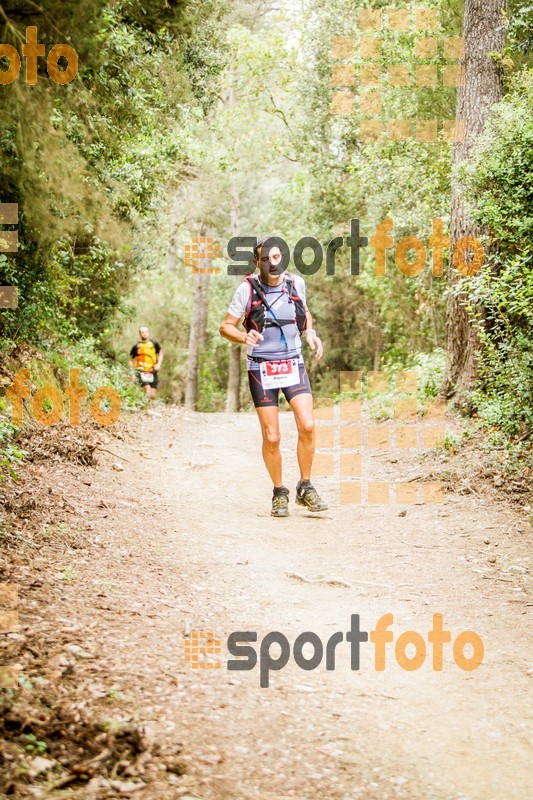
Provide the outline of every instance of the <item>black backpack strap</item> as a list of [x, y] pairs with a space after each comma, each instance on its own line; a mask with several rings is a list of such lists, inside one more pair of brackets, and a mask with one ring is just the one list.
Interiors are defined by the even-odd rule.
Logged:
[[294, 276], [290, 273], [287, 272], [285, 276], [285, 281], [290, 300], [294, 302], [296, 314], [295, 322], [296, 322], [299, 332], [302, 333], [307, 327], [307, 318], [303, 301], [295, 292], [294, 288], [295, 284]]
[[254, 329], [260, 332], [264, 331], [264, 322], [266, 313], [265, 309], [270, 307], [269, 306], [257, 276], [248, 273], [244, 280], [249, 284], [250, 294], [250, 306], [244, 318], [244, 326], [247, 331]]
[[270, 306], [263, 291], [258, 277], [253, 275], [250, 275], [246, 278], [253, 287], [258, 296], [268, 310], [270, 310]]
[[262, 303], [263, 303], [267, 310], [271, 312], [272, 318], [270, 321], [271, 323], [279, 328], [283, 336], [284, 336], [282, 324], [276, 319], [274, 314], [271, 310], [271, 307], [267, 300], [266, 296], [261, 287], [259, 278], [256, 276], [250, 275], [246, 278], [253, 287], [259, 298]]

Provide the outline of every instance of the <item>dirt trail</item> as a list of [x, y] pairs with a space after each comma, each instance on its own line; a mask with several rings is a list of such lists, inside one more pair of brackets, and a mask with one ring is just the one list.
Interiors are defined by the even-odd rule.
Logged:
[[[91, 488], [80, 485], [79, 503], [86, 503], [85, 525], [95, 545], [58, 558], [58, 568], [67, 560], [74, 579], [63, 584], [56, 600], [68, 622], [84, 633], [80, 644], [97, 657], [91, 663], [95, 685], [111, 687], [118, 700], [109, 717], [141, 723], [152, 737], [182, 742], [187, 775], [173, 778], [175, 788], [169, 796], [153, 784], [133, 796], [141, 798], [320, 798], [334, 800], [405, 798], [430, 800], [520, 800], [533, 795], [533, 784], [528, 774], [528, 691], [526, 534], [513, 510], [476, 496], [448, 495], [445, 505], [412, 505], [402, 517], [397, 506], [339, 506], [333, 479], [316, 481], [332, 504], [328, 513], [314, 517], [291, 503], [291, 517], [278, 521], [269, 517], [270, 485], [261, 461], [259, 431], [254, 415], [190, 414], [167, 408], [158, 416], [143, 415], [135, 448], [114, 442], [110, 449], [125, 457], [123, 472], [112, 469], [119, 459], [105, 453], [100, 469], [90, 472]], [[285, 669], [270, 674], [270, 688], [259, 688], [259, 670], [228, 672], [226, 642], [231, 631], [258, 631], [258, 644], [269, 631], [282, 631], [291, 643], [303, 630], [316, 632], [324, 643], [335, 631], [349, 631], [351, 614], [360, 614], [361, 627], [369, 632], [386, 612], [394, 613], [393, 635], [412, 629], [427, 639], [433, 613], [442, 613], [453, 640], [463, 629], [477, 632], [485, 644], [484, 663], [471, 673], [457, 668], [447, 644], [443, 672], [432, 671], [430, 646], [425, 664], [412, 673], [399, 668], [389, 643], [385, 672], [374, 671], [374, 645], [362, 644], [360, 671], [350, 670], [350, 645], [344, 640], [336, 649], [336, 670], [302, 671], [291, 658]], [[220, 669], [193, 669], [184, 659], [184, 634], [194, 630], [211, 632], [223, 642]], [[285, 474], [293, 499], [296, 480], [295, 443], [292, 414], [281, 415]], [[375, 476], [400, 477], [406, 465], [373, 458]], [[319, 575], [340, 580], [338, 584], [304, 582], [290, 573], [309, 578]]]

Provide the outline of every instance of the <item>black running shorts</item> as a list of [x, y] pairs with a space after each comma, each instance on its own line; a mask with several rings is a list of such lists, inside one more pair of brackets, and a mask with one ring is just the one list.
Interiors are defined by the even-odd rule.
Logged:
[[299, 363], [299, 370], [300, 379], [298, 384], [279, 389], [269, 389], [265, 390], [262, 385], [259, 370], [248, 370], [248, 376], [250, 389], [255, 407], [279, 406], [279, 391], [282, 391], [289, 404], [292, 398], [300, 394], [312, 394], [311, 386], [305, 364]]
[[142, 374], [139, 370], [137, 373], [137, 378], [139, 383], [142, 388], [148, 386], [156, 390], [158, 386], [158, 372], [156, 371], [153, 372], [153, 382], [145, 382], [142, 377]]

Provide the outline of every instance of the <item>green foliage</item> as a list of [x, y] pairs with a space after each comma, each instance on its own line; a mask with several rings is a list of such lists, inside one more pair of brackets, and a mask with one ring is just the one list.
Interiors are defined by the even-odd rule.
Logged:
[[533, 348], [531, 340], [533, 325], [533, 251], [531, 244], [533, 230], [532, 193], [533, 161], [533, 72], [525, 70], [513, 79], [511, 92], [494, 108], [494, 114], [476, 147], [470, 165], [462, 174], [473, 217], [479, 225], [487, 229], [493, 245], [489, 253], [489, 264], [475, 277], [461, 282], [457, 291], [467, 290], [470, 303], [485, 308], [484, 320], [479, 320], [480, 335], [483, 346], [480, 361], [480, 382], [471, 399], [483, 422], [501, 429], [505, 436], [530, 436], [533, 431]]
[[446, 360], [446, 355], [444, 350], [438, 348], [430, 353], [416, 353], [413, 360], [417, 378], [417, 393], [420, 398], [434, 398], [438, 396], [444, 375]]
[[47, 744], [45, 741], [37, 739], [36, 734], [23, 734], [22, 737], [23, 741], [27, 743], [24, 746], [26, 751], [30, 753], [35, 753], [39, 755], [43, 755], [47, 749]]
[[19, 285], [19, 309], [0, 313], [0, 336], [5, 351], [21, 340], [38, 345], [71, 342], [85, 336], [105, 337], [132, 312], [125, 299], [141, 260], [132, 245], [139, 227], [153, 220], [156, 208], [179, 183], [181, 167], [189, 162], [195, 146], [195, 127], [215, 98], [217, 78], [227, 56], [219, 23], [225, 10], [220, 0], [203, 3], [193, 0], [156, 0], [147, 5], [139, 0], [115, 0], [111, 3], [49, 0], [41, 5], [33, 4], [20, 17], [14, 8], [6, 7], [4, 40], [20, 47], [26, 25], [36, 24], [41, 42], [70, 41], [79, 55], [79, 75], [67, 86], [54, 85], [42, 70], [36, 86], [28, 86], [20, 79], [2, 90], [0, 150], [4, 178], [1, 202], [19, 202], [19, 252], [0, 258], [0, 284]]
[[507, 25], [505, 45], [501, 53], [491, 53], [492, 57], [503, 67], [503, 76], [506, 83], [512, 82], [517, 71], [532, 66], [533, 42], [533, 4], [527, 0], [509, 0], [505, 17]]
[[110, 245], [95, 237], [89, 237], [85, 242], [78, 240], [74, 247], [69, 236], [44, 248], [37, 254], [35, 248], [25, 238], [27, 231], [22, 228], [20, 260], [26, 255], [26, 268], [18, 274], [19, 310], [9, 319], [3, 320], [7, 329], [16, 328], [20, 338], [43, 345], [77, 340], [81, 336], [97, 334], [105, 336], [118, 315], [127, 315], [132, 312], [124, 296], [129, 269]]
[[0, 481], [5, 479], [8, 473], [12, 479], [16, 479], [16, 474], [14, 470], [14, 466], [21, 464], [28, 452], [19, 448], [10, 441], [15, 433], [15, 429], [10, 423], [5, 415], [5, 400], [0, 397]]
[[445, 450], [452, 453], [456, 451], [459, 445], [460, 440], [456, 433], [448, 430], [445, 433], [442, 445]]
[[530, 248], [525, 248], [520, 255], [510, 256], [500, 267], [498, 272], [484, 271], [470, 289], [470, 297], [487, 309], [486, 325], [479, 328], [483, 347], [480, 360], [480, 384], [473, 394], [472, 401], [483, 422], [502, 429], [506, 436], [533, 433], [533, 346], [531, 340], [531, 331], [533, 327], [533, 256]]
[[533, 104], [533, 71], [526, 70], [513, 78], [511, 92], [497, 105], [485, 131], [478, 141], [472, 157], [461, 171], [459, 177], [465, 187], [466, 196], [472, 200], [472, 216], [479, 225], [488, 229], [495, 240], [499, 251], [516, 249], [531, 241], [533, 230], [533, 191], [531, 181], [533, 174], [533, 125], [531, 119]]
[[533, 50], [533, 5], [527, 0], [510, 0], [509, 6], [510, 10], [508, 28], [508, 39], [507, 46], [521, 53], [530, 55]]
[[[30, 369], [31, 383], [37, 389], [44, 385], [52, 384], [61, 389], [65, 388], [70, 380], [70, 370], [77, 367], [80, 371], [80, 384], [88, 388], [89, 396], [101, 386], [111, 386], [121, 397], [121, 413], [135, 411], [145, 406], [146, 398], [136, 380], [131, 376], [127, 363], [127, 356], [124, 352], [117, 357], [112, 351], [104, 352], [97, 337], [88, 336], [79, 340], [76, 344], [65, 346], [59, 351], [56, 346], [48, 345], [40, 356], [26, 365]], [[14, 479], [16, 478], [14, 467], [22, 463], [28, 453], [15, 444], [17, 429], [10, 423], [10, 404], [6, 397], [0, 397], [0, 481], [8, 474]], [[88, 399], [82, 403], [82, 409], [87, 407]], [[45, 400], [44, 411], [48, 410], [49, 403]], [[13, 370], [19, 369], [13, 365]]]
[[423, 415], [426, 411], [427, 401], [437, 397], [444, 373], [446, 357], [444, 351], [438, 348], [431, 353], [416, 353], [408, 360], [407, 368], [416, 374], [416, 391], [414, 395], [401, 391], [397, 374], [404, 371], [405, 363], [391, 365], [384, 372], [387, 376], [388, 387], [387, 391], [369, 392], [368, 377], [363, 379], [362, 390], [362, 396], [369, 400], [369, 412], [372, 417], [378, 419], [392, 419], [395, 415], [395, 404], [398, 399], [406, 399], [410, 397], [416, 397], [418, 414]]
[[[89, 389], [110, 382], [121, 394], [125, 408], [136, 408], [145, 400], [127, 372], [127, 355], [142, 322], [166, 351], [160, 378], [160, 397], [175, 402], [183, 402], [192, 296], [192, 277], [182, 266], [183, 245], [205, 229], [224, 245], [233, 234], [252, 235], [270, 231], [284, 237], [291, 247], [304, 235], [314, 235], [324, 246], [335, 236], [347, 236], [350, 218], [360, 218], [361, 235], [371, 237], [381, 219], [393, 217], [395, 241], [412, 234], [427, 244], [434, 218], [449, 218], [452, 146], [440, 136], [436, 142], [361, 141], [358, 101], [351, 116], [332, 114], [332, 36], [354, 36], [354, 68], [360, 67], [357, 13], [368, 0], [309, 0], [295, 17], [289, 8], [216, 0], [84, 0], [48, 0], [19, 14], [9, 3], [5, 40], [18, 46], [26, 24], [37, 24], [43, 42], [70, 41], [80, 55], [80, 75], [68, 87], [53, 86], [43, 74], [34, 88], [21, 81], [4, 88], [0, 148], [4, 178], [3, 201], [20, 202], [19, 254], [0, 255], [0, 283], [19, 285], [19, 309], [0, 313], [0, 354], [7, 355], [22, 340], [43, 348], [63, 382], [70, 366], [78, 365]], [[464, 187], [475, 221], [491, 235], [490, 267], [468, 282], [469, 302], [486, 308], [480, 383], [473, 399], [480, 417], [514, 436], [531, 426], [531, 348], [529, 344], [532, 256], [525, 243], [531, 240], [532, 79], [523, 66], [531, 38], [530, 4], [511, 0], [508, 21], [508, 46], [501, 59], [512, 70], [508, 93], [457, 179]], [[351, 276], [348, 248], [339, 249], [334, 277], [321, 272], [307, 279], [310, 306], [326, 350], [321, 363], [308, 359], [316, 392], [334, 396], [340, 370], [417, 370], [419, 399], [435, 397], [442, 377], [445, 309], [445, 278], [433, 277], [430, 250], [421, 274], [407, 279], [396, 267], [391, 247], [384, 277], [375, 275], [373, 247], [361, 248], [361, 273]], [[208, 329], [200, 360], [200, 410], [221, 410], [225, 401], [229, 347], [217, 334], [236, 282], [225, 276], [210, 281]], [[455, 116], [456, 90], [450, 87], [395, 89], [382, 83], [382, 119], [450, 119]], [[381, 69], [400, 62], [414, 69], [415, 30], [395, 32], [383, 28]], [[461, 35], [462, 0], [426, 0], [439, 14], [439, 37]], [[390, 413], [393, 394], [382, 399], [380, 414]], [[437, 57], [425, 60], [443, 70], [442, 49]]]
[[133, 411], [144, 406], [145, 402], [145, 396], [137, 382], [132, 377], [128, 368], [126, 354], [121, 354], [117, 357], [111, 352], [103, 353], [97, 337], [88, 336], [60, 352], [54, 349], [50, 350], [47, 354], [61, 385], [65, 386], [68, 382], [70, 368], [80, 368], [80, 383], [88, 387], [89, 395], [102, 385], [111, 385], [121, 398], [121, 411]]
[[[386, 137], [375, 143], [361, 142], [357, 96], [353, 114], [345, 116], [331, 113], [332, 36], [353, 36], [356, 70], [359, 65], [359, 29], [354, 23], [359, 9], [369, 4], [352, 0], [336, 0], [328, 4], [317, 2], [308, 3], [297, 28], [298, 44], [294, 86], [286, 91], [282, 107], [289, 123], [282, 152], [296, 159], [296, 166], [289, 165], [267, 208], [268, 229], [279, 231], [292, 246], [302, 235], [313, 235], [324, 245], [335, 236], [349, 235], [349, 219], [359, 218], [361, 235], [371, 237], [385, 216], [394, 219], [394, 241], [408, 235], [418, 236], [425, 244], [432, 231], [432, 218], [449, 218], [451, 145], [441, 138], [435, 143], [396, 142]], [[324, 394], [334, 391], [339, 370], [380, 369], [397, 364], [407, 366], [413, 352], [429, 353], [445, 343], [445, 278], [433, 277], [429, 248], [425, 267], [419, 276], [407, 279], [395, 266], [393, 250], [389, 251], [386, 275], [375, 276], [374, 250], [369, 246], [361, 248], [361, 275], [349, 275], [349, 252], [346, 247], [338, 251], [335, 276], [326, 276], [323, 269], [307, 280], [310, 303], [319, 332], [326, 344], [324, 361], [312, 367], [315, 387]], [[383, 122], [400, 117], [412, 119], [451, 118], [455, 115], [455, 90], [441, 86], [438, 90], [416, 88], [393, 90], [382, 84]], [[381, 68], [404, 62], [414, 70], [415, 31], [403, 32], [384, 31]], [[450, 1], [430, 3], [440, 11], [440, 35], [460, 35], [462, 3]], [[442, 57], [430, 61], [442, 69]]]
[[199, 380], [200, 384], [198, 411], [224, 411], [225, 407], [228, 369], [228, 349], [217, 333], [216, 338], [212, 335], [208, 344], [203, 349], [200, 362]]
[[159, 396], [165, 400], [178, 403], [183, 402], [187, 363], [187, 351], [191, 308], [192, 288], [191, 275], [182, 269], [178, 275], [154, 269], [146, 273], [142, 280], [133, 285], [130, 297], [136, 308], [136, 318], [124, 325], [122, 331], [113, 338], [113, 348], [125, 363], [134, 343], [138, 341], [138, 329], [142, 324], [149, 327], [151, 337], [159, 342], [164, 352], [163, 366], [159, 374]]

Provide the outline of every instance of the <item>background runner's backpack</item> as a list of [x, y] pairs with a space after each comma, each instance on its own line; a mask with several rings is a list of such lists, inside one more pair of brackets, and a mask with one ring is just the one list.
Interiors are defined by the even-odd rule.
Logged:
[[[249, 275], [244, 279], [248, 282], [250, 289], [250, 307], [244, 318], [243, 323], [246, 331], [255, 330], [262, 333], [265, 327], [266, 309], [270, 310], [270, 306], [263, 290], [258, 276]], [[296, 324], [301, 334], [307, 327], [307, 320], [304, 303], [295, 290], [294, 275], [285, 272], [283, 287], [288, 293], [290, 301], [294, 304], [295, 312], [295, 318], [291, 320], [283, 319], [272, 319], [273, 323], [282, 329], [283, 325]]]

